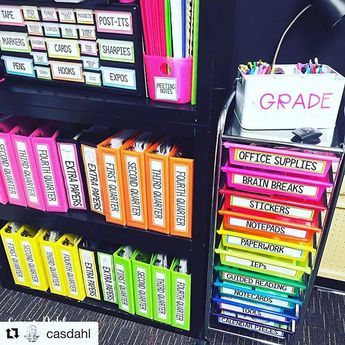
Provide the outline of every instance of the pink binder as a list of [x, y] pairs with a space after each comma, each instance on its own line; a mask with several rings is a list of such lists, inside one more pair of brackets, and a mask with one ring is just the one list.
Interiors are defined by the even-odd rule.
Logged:
[[18, 117], [8, 117], [3, 119], [0, 123], [0, 171], [1, 175], [8, 198], [8, 200], [10, 203], [22, 206], [27, 206], [27, 204], [24, 189], [22, 185], [16, 158], [14, 152], [10, 135], [10, 131], [15, 127], [16, 123], [20, 122], [22, 119]]
[[0, 177], [0, 203], [3, 204], [7, 204], [8, 202], [8, 196], [5, 188], [4, 183], [1, 176]]
[[68, 206], [59, 159], [56, 142], [56, 138], [60, 131], [59, 129], [60, 125], [57, 121], [46, 121], [30, 135], [33, 150], [36, 161], [38, 173], [42, 188], [43, 196], [47, 211], [60, 212], [65, 212], [68, 210]]
[[36, 162], [30, 140], [30, 135], [36, 130], [39, 125], [39, 120], [25, 119], [12, 129], [10, 133], [14, 152], [18, 164], [18, 168], [23, 188], [25, 193], [28, 206], [37, 209], [45, 211], [45, 205], [41, 186], [36, 164]]

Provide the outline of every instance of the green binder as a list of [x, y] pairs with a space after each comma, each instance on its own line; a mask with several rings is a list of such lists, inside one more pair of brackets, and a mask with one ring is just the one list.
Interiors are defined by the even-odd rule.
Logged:
[[144, 252], [140, 250], [136, 250], [133, 255], [132, 260], [132, 267], [134, 286], [133, 284], [134, 291], [135, 309], [137, 315], [145, 317], [151, 319], [153, 318], [152, 297], [152, 289], [151, 266], [151, 254]]
[[171, 268], [171, 277], [172, 299], [172, 326], [186, 330], [190, 330], [190, 312], [191, 290], [191, 276], [187, 270], [187, 264], [186, 260], [178, 259], [174, 259]]
[[134, 251], [131, 247], [127, 246], [122, 246], [113, 254], [114, 261], [116, 281], [116, 288], [118, 297], [118, 301], [119, 309], [127, 312], [131, 314], [135, 314], [135, 309], [133, 287], [132, 269], [131, 260]]
[[166, 259], [164, 260], [162, 254], [154, 254], [151, 259], [152, 290], [153, 314], [154, 320], [167, 324], [171, 324], [171, 274], [168, 263]]

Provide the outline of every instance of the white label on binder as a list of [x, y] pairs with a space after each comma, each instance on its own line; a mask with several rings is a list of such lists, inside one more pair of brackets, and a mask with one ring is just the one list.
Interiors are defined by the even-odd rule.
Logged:
[[143, 206], [141, 188], [141, 183], [139, 173], [139, 166], [138, 159], [135, 157], [130, 155], [126, 155], [126, 171], [128, 188], [130, 208], [131, 219], [135, 221], [143, 221]]
[[36, 6], [23, 6], [21, 7], [23, 12], [24, 18], [26, 20], [30, 20], [39, 21], [40, 19], [38, 9]]
[[234, 263], [250, 267], [253, 267], [258, 268], [264, 270], [282, 273], [286, 275], [293, 276], [295, 276], [297, 271], [295, 270], [269, 264], [240, 258], [235, 257], [227, 255], [225, 255], [225, 260], [230, 263]]
[[50, 80], [51, 78], [51, 71], [49, 67], [45, 67], [37, 66], [33, 68], [35, 69], [37, 74], [37, 78], [43, 79], [47, 79]]
[[57, 196], [57, 191], [51, 162], [49, 149], [47, 145], [43, 144], [37, 144], [36, 146], [41, 174], [42, 174], [43, 183], [43, 187], [45, 192], [47, 201], [49, 206], [58, 206], [59, 204]]
[[53, 289], [54, 289], [60, 292], [62, 291], [62, 287], [60, 279], [57, 268], [57, 262], [53, 251], [51, 247], [49, 246], [43, 246], [46, 258], [46, 260], [51, 278], [51, 282]]
[[139, 311], [144, 314], [148, 314], [148, 298], [147, 285], [147, 281], [146, 270], [140, 267], [137, 267], [137, 272], [138, 294], [138, 299]]
[[27, 148], [25, 143], [20, 141], [16, 141], [17, 151], [19, 159], [20, 165], [24, 179], [24, 184], [26, 188], [28, 200], [33, 203], [37, 203], [38, 202], [37, 193], [37, 186], [35, 186], [35, 184], [33, 176], [32, 169], [28, 155]]
[[65, 38], [78, 38], [78, 34], [77, 27], [76, 25], [64, 24], [60, 24], [61, 34], [62, 37]]
[[307, 233], [305, 230], [301, 230], [287, 227], [286, 226], [278, 225], [262, 222], [243, 219], [237, 218], [231, 216], [230, 221], [230, 225], [235, 226], [258, 230], [262, 231], [271, 232], [278, 234], [283, 234], [300, 238], [305, 238]]
[[300, 207], [295, 207], [277, 203], [273, 203], [237, 196], [230, 196], [230, 203], [231, 205], [245, 208], [259, 211], [264, 212], [276, 214], [290, 217], [303, 219], [310, 220], [313, 218], [314, 212], [313, 210]]
[[284, 255], [289, 256], [296, 258], [300, 258], [302, 254], [302, 251], [284, 246], [266, 242], [253, 240], [252, 239], [242, 238], [236, 236], [226, 235], [226, 242], [230, 244], [239, 245], [237, 246], [247, 247], [260, 250], [269, 252], [271, 253]]
[[18, 193], [17, 186], [13, 173], [13, 168], [9, 159], [8, 150], [7, 151], [7, 146], [4, 139], [0, 137], [0, 160], [2, 168], [3, 173], [4, 181], [7, 187], [7, 190], [9, 197], [16, 199], [20, 198], [19, 197]]
[[113, 303], [117, 303], [117, 299], [115, 287], [115, 278], [113, 272], [112, 256], [107, 254], [102, 253], [98, 253], [101, 269], [101, 278], [103, 289], [103, 294], [104, 300]]
[[104, 67], [100, 67], [101, 72], [102, 70], [103, 84], [105, 86], [114, 87], [126, 89], [136, 90], [136, 85], [135, 70], [129, 69], [106, 67], [102, 66]]
[[16, 275], [16, 279], [21, 282], [24, 283], [25, 280], [23, 271], [15, 245], [13, 239], [8, 237], [3, 237], [5, 240], [9, 255], [12, 262], [13, 267], [15, 275]]
[[95, 26], [89, 25], [80, 25], [78, 26], [79, 32], [79, 38], [81, 39], [92, 40], [96, 40], [96, 30]]
[[99, 299], [101, 299], [100, 298], [97, 279], [97, 273], [95, 265], [94, 254], [93, 252], [86, 250], [80, 249], [81, 259], [84, 275], [85, 286], [87, 294], [87, 296], [92, 298]]
[[95, 17], [97, 29], [98, 32], [113, 33], [128, 34], [132, 34], [133, 32], [132, 14], [130, 12], [118, 11], [107, 11], [95, 10]]
[[189, 171], [187, 165], [175, 165], [174, 170], [174, 188], [175, 194], [173, 198], [174, 202], [173, 208], [175, 208], [174, 213], [176, 217], [174, 220], [175, 228], [178, 231], [184, 232], [188, 231], [187, 227], [188, 223], [189, 212], [188, 207], [188, 200], [189, 190], [188, 177]]
[[169, 100], [176, 101], [178, 100], [177, 79], [175, 78], [161, 77], [154, 77], [155, 92], [155, 96], [157, 100]]
[[75, 23], [75, 16], [74, 11], [73, 9], [65, 8], [58, 8], [58, 11], [60, 22], [65, 23]]
[[94, 24], [93, 11], [94, 10], [84, 9], [76, 9], [76, 12], [77, 22], [81, 24]]
[[106, 176], [107, 190], [108, 190], [107, 194], [109, 203], [110, 211], [111, 218], [122, 219], [122, 214], [123, 210], [121, 210], [120, 196], [118, 176], [117, 172], [118, 166], [117, 158], [111, 155], [105, 154], [104, 159], [105, 164], [104, 168]]
[[50, 61], [51, 70], [52, 70], [53, 79], [60, 80], [64, 80], [76, 82], [84, 82], [84, 77], [82, 73], [82, 64], [78, 63], [62, 62], [54, 61]]
[[19, 52], [28, 53], [31, 51], [30, 44], [29, 46], [28, 34], [26, 33], [18, 32], [14, 32], [0, 31], [0, 49], [3, 51]]
[[60, 37], [60, 28], [59, 24], [55, 23], [45, 23], [43, 24], [44, 28], [44, 31], [46, 36], [51, 37]]
[[[83, 63], [83, 68], [87, 70], [98, 70], [100, 66], [100, 62], [99, 58], [93, 57], [82, 56], [81, 59]], [[99, 78], [100, 83], [101, 85], [101, 81]]]
[[320, 189], [317, 187], [296, 183], [280, 181], [265, 178], [255, 177], [234, 173], [233, 176], [233, 183], [235, 184], [248, 186], [256, 188], [266, 189], [291, 194], [302, 196], [308, 196], [315, 197]]
[[9, 6], [1, 5], [0, 14], [0, 25], [22, 26], [25, 26], [21, 10], [21, 8], [16, 6]]
[[48, 57], [47, 53], [43, 52], [31, 52], [31, 54], [33, 57], [34, 63], [37, 65], [48, 65]]
[[58, 18], [57, 13], [55, 8], [40, 7], [42, 18], [43, 21], [52, 21], [57, 22], [58, 20]]
[[82, 182], [78, 165], [78, 159], [76, 155], [75, 144], [62, 143], [58, 143], [58, 146], [61, 158], [61, 163], [63, 170], [65, 179], [67, 186], [67, 191], [70, 207], [77, 209], [85, 209], [86, 207], [83, 194]]
[[91, 210], [96, 212], [103, 213], [103, 209], [102, 194], [100, 183], [99, 173], [96, 156], [96, 148], [91, 147], [82, 145], [83, 157], [84, 158], [86, 174], [88, 182], [89, 194], [90, 198]]
[[54, 58], [65, 59], [69, 59], [80, 60], [80, 53], [79, 46], [78, 42], [74, 40], [58, 39], [46, 39], [48, 53], [49, 57]]
[[41, 23], [33, 22], [26, 22], [28, 33], [30, 35], [34, 35], [43, 36], [43, 28]]
[[240, 299], [228, 296], [223, 295], [221, 298], [224, 300], [240, 304], [244, 304], [249, 306], [253, 306], [259, 308], [271, 311], [280, 312], [284, 312], [284, 310], [283, 309], [279, 307], [275, 307], [267, 304], [263, 304], [256, 302], [252, 302], [248, 300]]
[[29, 37], [30, 42], [32, 50], [46, 50], [45, 39], [46, 38], [40, 37]]
[[157, 160], [151, 159], [150, 162], [150, 176], [151, 190], [152, 194], [151, 196], [152, 204], [151, 206], [153, 219], [152, 220], [154, 225], [164, 227], [166, 223], [165, 214], [165, 199], [163, 194], [164, 192], [164, 185], [163, 166], [162, 162]]
[[72, 258], [70, 252], [63, 250], [61, 252], [64, 265], [64, 269], [67, 279], [69, 293], [73, 295], [78, 295], [78, 291], [77, 286], [74, 269], [73, 267]]
[[35, 75], [33, 67], [33, 59], [15, 57], [9, 56], [2, 56], [1, 58], [4, 60], [7, 73], [15, 75], [19, 75], [27, 77], [35, 77]]
[[86, 55], [97, 56], [98, 53], [97, 44], [95, 41], [80, 41], [79, 44], [80, 42], [81, 53]]
[[155, 278], [156, 285], [155, 287], [157, 295], [157, 299], [158, 317], [161, 319], [167, 320], [168, 315], [167, 306], [167, 292], [166, 285], [167, 283], [165, 274], [158, 272], [156, 274], [156, 280]]
[[177, 278], [176, 281], [176, 288], [175, 286], [176, 292], [176, 299], [175, 312], [176, 310], [175, 319], [175, 323], [183, 325], [185, 322], [185, 318], [186, 298], [186, 283], [185, 279], [179, 278]]
[[116, 263], [115, 266], [116, 275], [117, 279], [119, 294], [119, 304], [121, 308], [127, 311], [129, 311], [130, 307], [129, 304], [129, 300], [126, 282], [126, 277], [124, 267], [123, 265]]
[[96, 72], [84, 72], [85, 82], [86, 84], [96, 86], [101, 86], [101, 74]]
[[130, 41], [116, 40], [112, 40], [98, 39], [97, 41], [99, 45], [100, 57], [103, 60], [116, 61], [123, 62], [134, 63], [135, 59], [134, 54], [134, 43]]
[[39, 276], [37, 269], [37, 262], [35, 262], [35, 261], [31, 244], [27, 241], [22, 241], [21, 243], [22, 247], [26, 260], [32, 284], [35, 286], [39, 286], [40, 285], [40, 281]]

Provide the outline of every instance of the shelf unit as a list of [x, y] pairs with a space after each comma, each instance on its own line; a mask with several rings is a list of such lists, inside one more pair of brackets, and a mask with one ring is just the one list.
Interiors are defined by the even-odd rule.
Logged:
[[[11, 80], [0, 83], [0, 108], [2, 113], [44, 119], [52, 119], [70, 123], [98, 124], [116, 128], [131, 128], [141, 130], [150, 130], [158, 133], [189, 138], [194, 148], [194, 191], [192, 240], [106, 223], [102, 217], [88, 212], [68, 212], [63, 214], [43, 212], [28, 208], [24, 208], [8, 204], [0, 206], [0, 218], [7, 219], [74, 233], [103, 241], [130, 244], [149, 251], [164, 251], [172, 255], [189, 259], [192, 277], [191, 292], [191, 318], [190, 331], [185, 331], [150, 320], [123, 312], [105, 302], [95, 302], [87, 299], [81, 303], [70, 299], [17, 286], [14, 283], [8, 265], [3, 264], [0, 270], [0, 282], [4, 287], [109, 314], [129, 320], [179, 333], [196, 338], [199, 344], [204, 343], [206, 339], [204, 320], [201, 316], [205, 314], [207, 258], [210, 223], [209, 217], [211, 206], [212, 176], [212, 166], [215, 144], [215, 130], [214, 125], [219, 112], [221, 94], [214, 95], [212, 90], [213, 76], [213, 51], [211, 43], [215, 28], [215, 17], [216, 7], [212, 0], [200, 0], [199, 33], [198, 89], [197, 106], [153, 102], [146, 98], [116, 95], [109, 93], [70, 87], [65, 87]], [[1, 243], [0, 248], [0, 263], [6, 262], [4, 250]]]
[[[322, 257], [331, 225], [338, 197], [340, 192], [345, 171], [344, 127], [342, 126], [344, 119], [344, 113], [340, 111], [332, 145], [330, 147], [326, 147], [281, 141], [275, 141], [243, 137], [232, 134], [231, 130], [234, 117], [234, 110], [235, 90], [227, 99], [221, 113], [218, 124], [217, 135], [217, 143], [215, 152], [214, 167], [213, 196], [213, 211], [211, 221], [208, 268], [207, 300], [205, 318], [205, 324], [208, 325], [208, 330], [211, 330], [233, 335], [259, 343], [270, 345], [298, 345], [303, 329], [303, 324], [307, 311], [308, 304], [315, 284]], [[303, 304], [300, 309], [299, 316], [294, 334], [285, 340], [267, 336], [263, 337], [260, 333], [250, 332], [218, 323], [210, 314], [211, 310], [211, 303], [213, 279], [214, 251], [216, 243], [216, 231], [218, 228], [220, 218], [218, 215], [218, 205], [221, 205], [221, 198], [218, 193], [218, 189], [221, 181], [220, 168], [223, 158], [223, 142], [228, 141], [237, 143], [248, 144], [254, 143], [259, 144], [272, 144], [308, 150], [329, 152], [337, 155], [340, 160], [331, 194], [328, 203], [328, 209], [323, 222], [322, 236], [314, 243], [317, 244], [317, 252], [315, 258], [309, 257], [312, 264], [312, 271], [307, 281], [307, 287], [304, 294]], [[322, 285], [322, 281], [318, 283]]]

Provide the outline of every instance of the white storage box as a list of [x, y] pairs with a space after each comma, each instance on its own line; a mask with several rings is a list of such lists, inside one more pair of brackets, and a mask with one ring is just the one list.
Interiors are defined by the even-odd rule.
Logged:
[[325, 128], [334, 128], [344, 88], [345, 78], [327, 65], [323, 65], [323, 69], [324, 73], [318, 74], [303, 74], [297, 69], [295, 65], [276, 65], [285, 71], [285, 74], [251, 75], [244, 75], [239, 70], [239, 77], [237, 82], [236, 97], [236, 111], [241, 127], [251, 130], [268, 129], [294, 129], [302, 127]]

